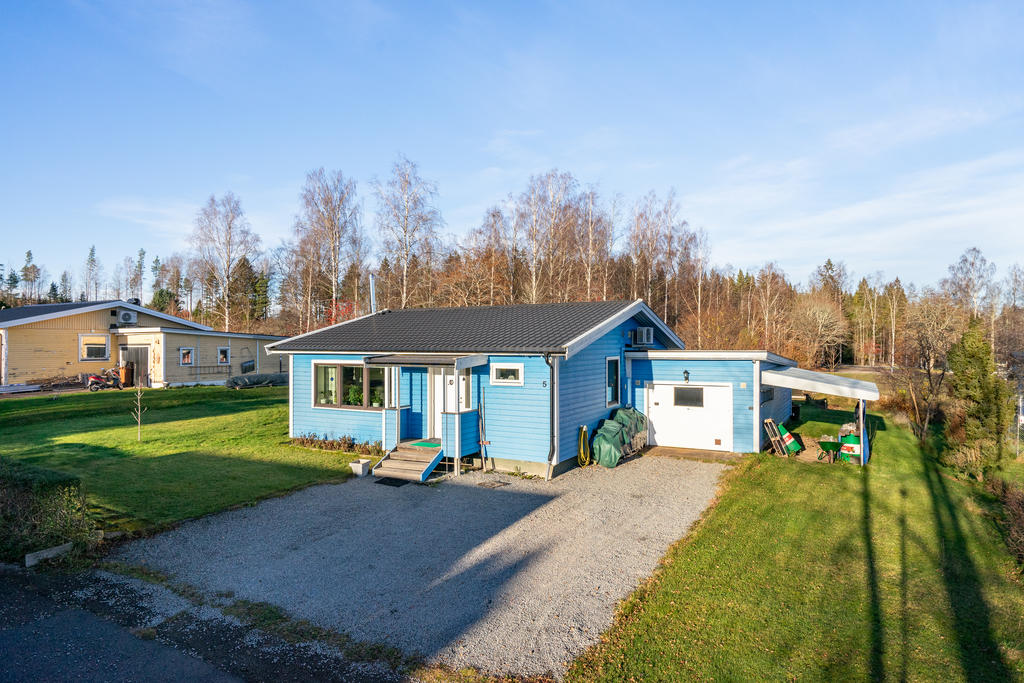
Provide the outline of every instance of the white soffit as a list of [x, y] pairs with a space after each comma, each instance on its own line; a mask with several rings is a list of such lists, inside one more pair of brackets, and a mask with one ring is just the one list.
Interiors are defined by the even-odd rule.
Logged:
[[763, 370], [761, 374], [761, 380], [763, 384], [779, 387], [857, 399], [872, 400], [878, 400], [880, 395], [877, 387], [874, 383], [793, 367], [788, 367], [783, 369]]

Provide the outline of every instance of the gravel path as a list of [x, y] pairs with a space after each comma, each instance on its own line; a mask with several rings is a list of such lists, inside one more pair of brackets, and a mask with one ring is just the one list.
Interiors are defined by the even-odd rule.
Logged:
[[[595, 641], [610, 624], [616, 604], [650, 574], [671, 543], [682, 537], [711, 501], [724, 465], [644, 456], [610, 471], [597, 467], [571, 471], [549, 482], [476, 472], [432, 486], [409, 485], [397, 488], [375, 484], [370, 477], [339, 485], [320, 485], [283, 498], [191, 522], [157, 537], [136, 541], [122, 548], [119, 560], [155, 568], [206, 591], [232, 591], [237, 598], [274, 603], [294, 615], [367, 641], [391, 644], [453, 667], [470, 666], [497, 673], [562, 675], [565, 665]], [[485, 482], [502, 482], [497, 489], [477, 485]]]

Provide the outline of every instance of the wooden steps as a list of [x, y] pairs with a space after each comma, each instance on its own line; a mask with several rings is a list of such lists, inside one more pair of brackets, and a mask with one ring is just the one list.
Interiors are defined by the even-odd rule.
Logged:
[[417, 446], [410, 444], [400, 444], [399, 447], [387, 454], [373, 470], [373, 474], [378, 477], [385, 477], [417, 482], [424, 482], [441, 459], [441, 448]]

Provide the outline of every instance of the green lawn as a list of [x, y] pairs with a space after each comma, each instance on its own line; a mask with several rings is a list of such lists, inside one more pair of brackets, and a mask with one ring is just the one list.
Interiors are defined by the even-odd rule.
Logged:
[[[699, 527], [670, 551], [657, 574], [622, 605], [614, 623], [601, 642], [573, 664], [569, 680], [791, 679], [836, 680], [1009, 680], [1024, 674], [1024, 588], [989, 512], [992, 504], [975, 486], [955, 480], [919, 451], [911, 434], [875, 416], [875, 456], [870, 466], [808, 464], [766, 456], [752, 456], [730, 473], [719, 501]], [[852, 419], [852, 414], [804, 407], [799, 433], [817, 437]]]
[[0, 454], [40, 466], [80, 475], [89, 502], [111, 526], [137, 527], [164, 524], [221, 510], [320, 481], [341, 480], [349, 476], [352, 456], [290, 446], [287, 437], [288, 413], [286, 388], [262, 388], [234, 391], [219, 386], [145, 391], [143, 443], [136, 442], [136, 426], [130, 412], [135, 395], [131, 391], [65, 395], [0, 400]]

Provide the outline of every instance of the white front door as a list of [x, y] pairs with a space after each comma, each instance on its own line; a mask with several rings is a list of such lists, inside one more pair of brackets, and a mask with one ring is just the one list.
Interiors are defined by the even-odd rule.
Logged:
[[649, 442], [656, 445], [711, 450], [731, 451], [733, 447], [733, 410], [731, 385], [663, 384], [653, 384], [648, 386], [646, 394], [649, 422]]

